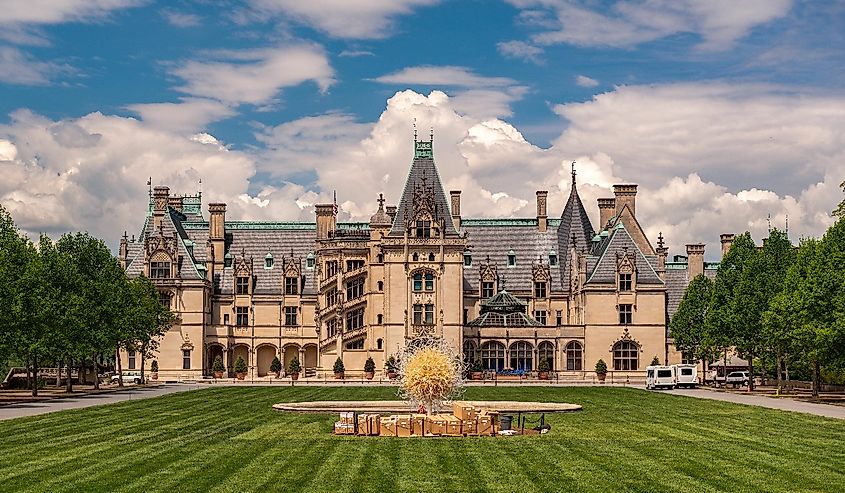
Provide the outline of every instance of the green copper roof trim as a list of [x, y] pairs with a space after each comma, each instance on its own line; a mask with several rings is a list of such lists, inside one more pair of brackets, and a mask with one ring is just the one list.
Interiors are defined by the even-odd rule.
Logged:
[[415, 146], [414, 159], [420, 158], [429, 159], [433, 159], [433, 150], [432, 141], [415, 141]]
[[[225, 228], [229, 230], [316, 230], [316, 223], [305, 221], [266, 222], [262, 221], [225, 221]], [[363, 231], [369, 231], [368, 222], [341, 222], [337, 224], [337, 228], [342, 230], [359, 229]], [[181, 223], [185, 230], [203, 230], [208, 229], [209, 225], [208, 221], [186, 221]]]

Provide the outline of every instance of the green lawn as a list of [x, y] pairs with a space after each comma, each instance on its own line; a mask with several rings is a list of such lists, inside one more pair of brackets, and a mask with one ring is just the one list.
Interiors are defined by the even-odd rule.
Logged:
[[344, 399], [392, 399], [396, 390], [387, 388], [212, 388], [133, 402], [0, 422], [0, 491], [305, 491], [309, 492], [480, 491], [520, 492], [525, 491], [845, 491], [845, 421], [620, 388], [468, 388], [466, 398], [573, 402], [584, 406], [581, 412], [546, 416], [553, 427], [549, 435], [505, 438], [383, 438], [335, 437], [330, 434], [335, 416], [290, 414], [273, 411], [270, 404], [285, 401]]

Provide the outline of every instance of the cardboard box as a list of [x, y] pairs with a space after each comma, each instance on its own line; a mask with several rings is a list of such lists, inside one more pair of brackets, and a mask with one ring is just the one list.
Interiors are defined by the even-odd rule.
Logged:
[[462, 431], [465, 435], [469, 436], [478, 435], [478, 430], [477, 419], [465, 419], [461, 421]]
[[380, 432], [380, 416], [376, 414], [358, 414], [358, 422], [357, 433], [358, 435], [377, 436]]
[[427, 414], [413, 414], [411, 417], [411, 435], [418, 436], [424, 436], [427, 430], [426, 424], [427, 418]]
[[463, 402], [453, 402], [453, 413], [456, 418], [463, 420], [470, 420], [475, 418], [477, 413], [475, 408]]
[[462, 427], [462, 421], [454, 416], [448, 416], [446, 426], [446, 436], [463, 436]]
[[438, 436], [447, 434], [447, 430], [446, 430], [448, 419], [447, 415], [442, 415], [438, 414], [429, 416], [426, 421], [426, 434]]
[[477, 435], [494, 435], [493, 422], [493, 417], [487, 414], [483, 414], [478, 416], [477, 421]]
[[397, 436], [404, 437], [408, 437], [412, 435], [412, 421], [410, 415], [397, 415]]
[[354, 435], [355, 431], [355, 425], [348, 423], [344, 423], [339, 421], [335, 423], [334, 429], [334, 433], [338, 435]]
[[388, 417], [381, 416], [379, 422], [379, 436], [398, 436], [398, 420], [396, 416], [386, 416]]
[[353, 424], [355, 423], [354, 418], [354, 412], [340, 412], [339, 420], [338, 422], [345, 424]]

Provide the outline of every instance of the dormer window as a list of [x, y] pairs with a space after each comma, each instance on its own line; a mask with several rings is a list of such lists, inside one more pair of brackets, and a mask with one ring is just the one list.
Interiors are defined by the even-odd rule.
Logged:
[[265, 269], [269, 269], [273, 268], [274, 264], [274, 259], [271, 253], [267, 252], [269, 253], [265, 256], [265, 266], [264, 264]]
[[306, 268], [309, 269], [313, 269], [315, 265], [315, 259], [313, 253], [309, 253], [306, 258]]
[[538, 299], [545, 299], [547, 296], [547, 283], [544, 281], [534, 281], [534, 297]]
[[464, 265], [468, 267], [472, 265], [472, 257], [470, 252], [464, 252]]
[[549, 264], [550, 266], [554, 266], [558, 265], [558, 257], [555, 251], [556, 250], [551, 250], [549, 254]]
[[150, 279], [166, 279], [171, 277], [171, 266], [170, 262], [150, 262]]
[[231, 253], [226, 253], [224, 257], [224, 268], [231, 268], [232, 266], [233, 257], [232, 257]]
[[516, 266], [516, 255], [514, 251], [510, 250], [507, 255], [507, 265], [510, 269], [511, 268]]
[[431, 238], [431, 222], [424, 220], [417, 220], [415, 224], [416, 224], [415, 229], [415, 236], [418, 238]]
[[619, 273], [619, 279], [618, 286], [620, 292], [630, 292], [632, 289], [632, 273]]

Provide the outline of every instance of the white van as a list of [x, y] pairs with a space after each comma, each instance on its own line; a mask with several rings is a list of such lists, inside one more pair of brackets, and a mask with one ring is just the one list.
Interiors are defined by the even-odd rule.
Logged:
[[697, 376], [697, 369], [696, 365], [688, 364], [678, 364], [673, 366], [675, 370], [676, 382], [677, 387], [687, 387], [694, 388], [698, 385]]
[[675, 369], [671, 366], [648, 366], [647, 368], [646, 389], [654, 389], [662, 387], [671, 389], [675, 387], [676, 381]]

